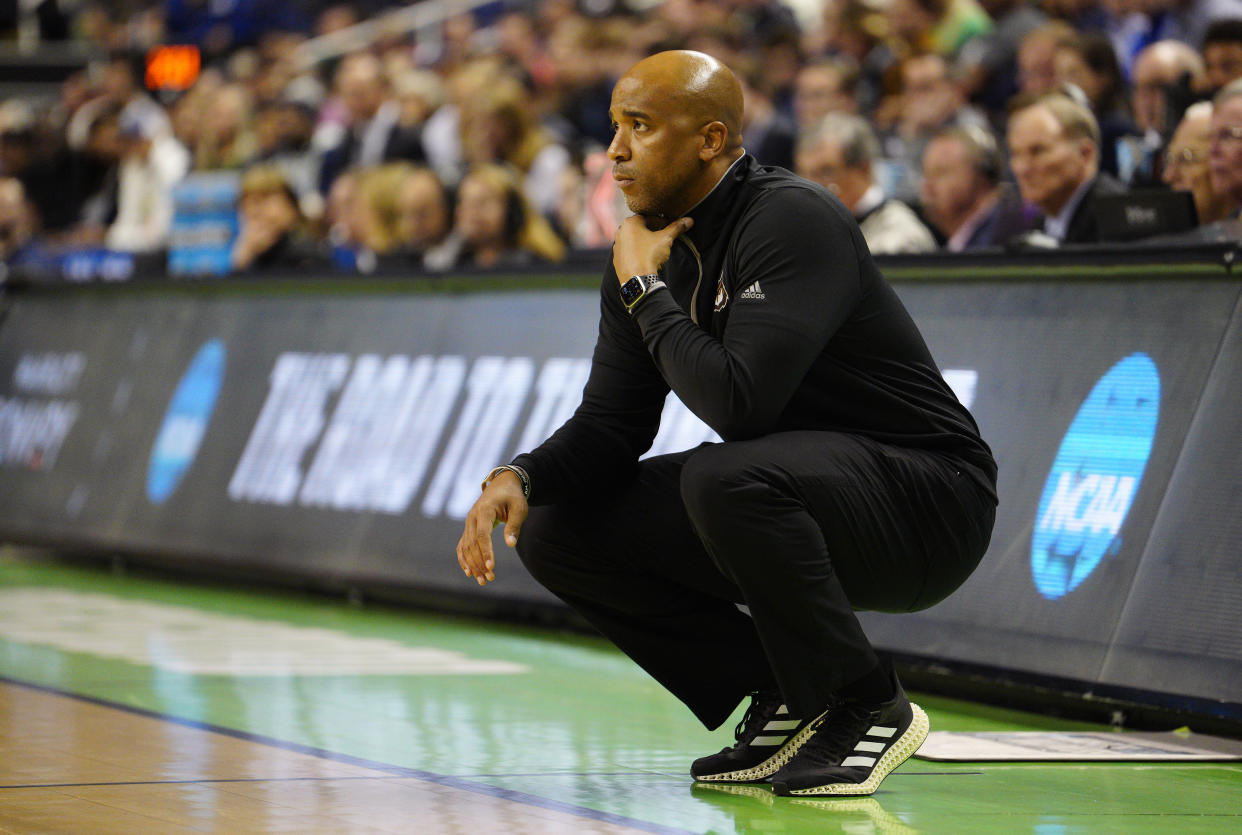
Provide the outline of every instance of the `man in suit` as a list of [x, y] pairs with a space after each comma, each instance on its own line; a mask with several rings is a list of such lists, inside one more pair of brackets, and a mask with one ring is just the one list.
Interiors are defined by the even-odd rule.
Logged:
[[1003, 244], [1017, 234], [1030, 229], [1037, 216], [1033, 209], [1023, 205], [1012, 186], [999, 182], [1005, 165], [995, 138], [987, 129], [975, 126], [950, 126], [937, 131], [928, 142], [922, 158], [922, 180], [920, 197], [925, 215], [945, 241], [944, 249], [954, 252]]
[[888, 197], [878, 179], [882, 160], [879, 141], [865, 119], [853, 114], [830, 112], [817, 123], [801, 132], [795, 154], [796, 173], [827, 188], [854, 214], [871, 254], [899, 254], [933, 251], [936, 247], [935, 235], [904, 202]]
[[380, 59], [369, 53], [356, 53], [343, 59], [335, 77], [335, 91], [346, 112], [347, 122], [338, 142], [325, 153], [320, 169], [319, 188], [326, 195], [337, 176], [349, 168], [378, 165], [383, 162], [399, 159], [422, 161], [425, 156], [419, 134], [400, 125], [400, 103], [390, 97], [389, 85]]
[[1099, 151], [1100, 133], [1096, 119], [1088, 107], [1065, 94], [1055, 93], [1039, 97], [1015, 110], [1010, 117], [1008, 131], [1010, 165], [1023, 199], [1035, 205], [1043, 214], [1042, 232], [1059, 242], [1073, 244], [1099, 242], [1099, 234], [1094, 202], [1097, 195], [1125, 192], [1124, 186], [1110, 176], [1099, 172]]

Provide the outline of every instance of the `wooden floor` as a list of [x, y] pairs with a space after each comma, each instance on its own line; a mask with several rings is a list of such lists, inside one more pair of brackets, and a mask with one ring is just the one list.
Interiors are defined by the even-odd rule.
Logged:
[[505, 798], [343, 762], [208, 729], [111, 707], [37, 688], [0, 682], [0, 833], [90, 833], [94, 835], [201, 832], [344, 833], [626, 833], [638, 830], [520, 803]]

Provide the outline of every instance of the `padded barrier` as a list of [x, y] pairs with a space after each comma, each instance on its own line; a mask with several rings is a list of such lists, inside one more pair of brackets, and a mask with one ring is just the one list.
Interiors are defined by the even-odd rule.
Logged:
[[[483, 590], [461, 575], [452, 551], [485, 471], [544, 438], [577, 406], [598, 318], [598, 281], [570, 276], [561, 288], [528, 289], [517, 276], [509, 283], [480, 281], [478, 291], [438, 290], [417, 282], [201, 283], [45, 288], [10, 294], [0, 336], [0, 537], [11, 541], [140, 554], [168, 565], [202, 563], [363, 588], [410, 588], [428, 594], [558, 606], [509, 556], [501, 559], [500, 582]], [[959, 396], [969, 404], [1000, 463], [1000, 506], [992, 546], [976, 574], [951, 598], [923, 613], [862, 615], [876, 644], [903, 654], [1153, 694], [1242, 723], [1242, 443], [1242, 312], [1228, 260], [1213, 252], [1103, 266], [1063, 257], [1017, 269], [957, 262], [890, 262], [888, 271]], [[672, 397], [654, 451], [686, 449], [715, 436]]]

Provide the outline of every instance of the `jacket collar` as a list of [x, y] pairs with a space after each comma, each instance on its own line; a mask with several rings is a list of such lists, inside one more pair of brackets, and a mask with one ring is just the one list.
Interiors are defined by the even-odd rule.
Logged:
[[712, 190], [685, 214], [694, 220], [694, 226], [684, 234], [700, 251], [708, 248], [718, 235], [720, 226], [730, 209], [734, 205], [736, 196], [743, 183], [749, 178], [752, 169], [757, 163], [748, 153], [744, 153], [739, 159], [734, 161]]

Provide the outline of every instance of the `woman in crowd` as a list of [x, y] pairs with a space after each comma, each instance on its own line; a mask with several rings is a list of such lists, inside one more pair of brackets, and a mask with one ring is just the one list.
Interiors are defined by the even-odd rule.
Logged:
[[403, 246], [403, 222], [400, 197], [403, 184], [413, 170], [412, 164], [404, 162], [394, 162], [360, 170], [358, 175], [356, 196], [352, 204], [354, 219], [353, 225], [363, 250], [375, 256], [383, 256], [396, 253]]
[[258, 155], [259, 150], [253, 127], [253, 108], [251, 95], [244, 85], [235, 83], [223, 85], [207, 103], [195, 152], [194, 167], [199, 170], [240, 169], [254, 162]]
[[1072, 84], [1084, 93], [1098, 122], [1101, 134], [1100, 157], [1100, 168], [1115, 177], [1118, 173], [1117, 156], [1117, 140], [1136, 132], [1126, 99], [1124, 77], [1111, 41], [1106, 35], [1086, 32], [1058, 46], [1054, 56], [1054, 66], [1058, 83]]
[[491, 267], [517, 265], [538, 261], [558, 261], [565, 255], [565, 245], [556, 235], [548, 221], [526, 199], [517, 175], [508, 167], [496, 164], [483, 164], [472, 169], [463, 180], [459, 188], [455, 217], [455, 234], [460, 238], [463, 249], [459, 262], [460, 266]]
[[234, 271], [238, 272], [301, 267], [321, 260], [316, 244], [300, 211], [297, 196], [280, 168], [266, 165], [253, 167], [242, 176], [238, 206], [239, 214], [239, 234], [233, 245], [231, 260]]
[[507, 163], [522, 174], [524, 191], [537, 210], [547, 216], [553, 216], [559, 199], [558, 187], [561, 171], [571, 163], [571, 154], [537, 120], [530, 107], [529, 96], [522, 84], [512, 77], [500, 75], [477, 96], [462, 102], [460, 136], [465, 162], [474, 165], [495, 162]]

